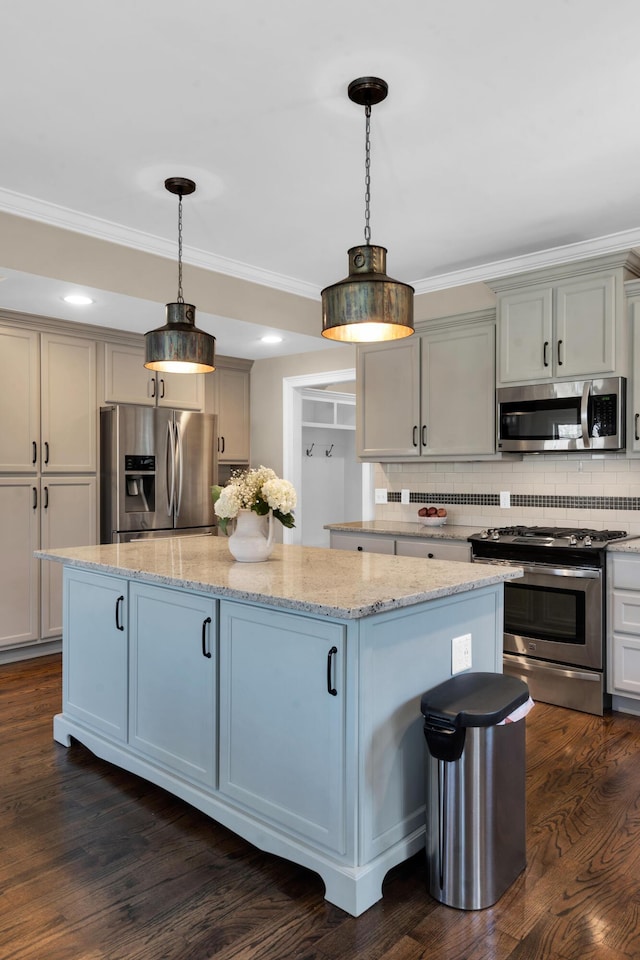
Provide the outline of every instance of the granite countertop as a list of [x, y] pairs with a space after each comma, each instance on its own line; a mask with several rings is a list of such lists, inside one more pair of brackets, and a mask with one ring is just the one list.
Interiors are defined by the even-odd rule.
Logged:
[[481, 532], [481, 527], [450, 523], [446, 523], [440, 526], [424, 525], [417, 521], [413, 522], [381, 520], [371, 520], [325, 524], [324, 529], [335, 531], [357, 533], [378, 534], [394, 536], [407, 536], [419, 538], [460, 540], [465, 542], [470, 535]]
[[241, 600], [253, 601], [273, 607], [341, 619], [355, 619], [477, 589], [521, 576], [520, 568], [498, 568], [485, 565], [401, 557], [277, 544], [269, 561], [259, 563], [240, 563], [233, 560], [224, 537], [149, 539], [133, 543], [41, 550], [35, 552], [36, 557], [65, 563], [72, 567]]
[[631, 539], [611, 541], [611, 542], [607, 544], [607, 552], [621, 552], [640, 553], [640, 538], [629, 538]]

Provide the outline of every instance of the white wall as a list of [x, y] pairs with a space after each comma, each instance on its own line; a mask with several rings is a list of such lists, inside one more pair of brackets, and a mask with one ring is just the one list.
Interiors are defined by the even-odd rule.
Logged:
[[251, 460], [254, 467], [262, 464], [272, 468], [281, 476], [283, 458], [283, 418], [282, 399], [284, 378], [328, 371], [351, 369], [355, 368], [355, 348], [351, 346], [340, 346], [323, 351], [286, 357], [255, 361], [251, 371]]
[[[336, 430], [304, 427], [302, 431], [304, 452], [312, 447], [311, 456], [302, 455], [302, 484], [297, 515], [301, 527], [302, 543], [306, 546], [329, 546], [329, 532], [322, 528], [325, 523], [361, 519], [362, 511], [361, 507], [362, 493], [361, 468], [355, 458], [355, 431]], [[327, 456], [328, 449], [332, 453]]]

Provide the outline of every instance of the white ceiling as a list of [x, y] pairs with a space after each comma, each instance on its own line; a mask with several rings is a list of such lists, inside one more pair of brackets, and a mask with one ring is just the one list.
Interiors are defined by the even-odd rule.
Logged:
[[[555, 248], [607, 237], [609, 246], [640, 245], [640, 135], [636, 89], [640, 75], [640, 4], [635, 0], [482, 0], [366, 0], [274, 0], [184, 0], [179, 4], [165, 0], [28, 0], [8, 6], [0, 34], [1, 118], [0, 209], [175, 258], [178, 202], [162, 188], [166, 176], [189, 176], [197, 182], [197, 192], [184, 200], [185, 261], [311, 298], [347, 273], [347, 247], [362, 242], [364, 215], [364, 111], [346, 98], [348, 81], [363, 75], [379, 75], [389, 82], [389, 96], [372, 114], [372, 241], [388, 247], [388, 273], [425, 290], [511, 271], [502, 262]], [[61, 287], [0, 265], [0, 307], [114, 325], [113, 303], [81, 316], [61, 304]], [[258, 342], [259, 326], [199, 316], [200, 327], [215, 323], [220, 353], [260, 357], [324, 347], [317, 328], [268, 351]], [[162, 324], [162, 310], [149, 301], [133, 301], [126, 312], [128, 330]], [[100, 290], [98, 301], [118, 294]]]

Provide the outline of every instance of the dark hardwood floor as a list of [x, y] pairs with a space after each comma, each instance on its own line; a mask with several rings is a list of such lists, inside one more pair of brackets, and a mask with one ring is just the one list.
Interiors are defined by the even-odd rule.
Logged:
[[370, 960], [532, 960], [538, 958], [617, 960], [640, 957], [640, 719], [613, 713], [601, 719], [538, 703], [527, 720], [528, 868], [495, 906], [482, 911], [462, 912], [437, 904], [426, 891], [423, 857], [419, 855], [388, 874], [382, 900], [357, 920], [323, 901], [323, 884], [315, 874], [256, 849], [164, 791], [96, 759], [79, 744], [66, 749], [52, 741], [52, 715], [61, 708], [60, 657], [51, 657], [0, 667], [0, 955], [3, 960], [255, 960], [350, 960], [355, 957]]

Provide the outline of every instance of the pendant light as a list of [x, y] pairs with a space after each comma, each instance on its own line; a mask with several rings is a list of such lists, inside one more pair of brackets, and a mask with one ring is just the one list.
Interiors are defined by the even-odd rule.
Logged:
[[155, 371], [182, 373], [201, 373], [210, 372], [215, 369], [215, 338], [198, 329], [195, 325], [195, 306], [184, 302], [182, 287], [182, 198], [193, 193], [196, 188], [195, 182], [185, 178], [173, 177], [165, 180], [164, 187], [171, 193], [179, 197], [178, 216], [178, 291], [177, 302], [166, 304], [166, 324], [145, 334], [145, 367]]
[[348, 96], [354, 102], [365, 107], [365, 217], [364, 244], [348, 249], [349, 269], [348, 277], [322, 290], [323, 336], [329, 339], [345, 342], [370, 342], [392, 340], [410, 336], [413, 332], [413, 301], [414, 289], [409, 285], [392, 279], [386, 275], [386, 248], [371, 244], [370, 213], [370, 126], [371, 106], [383, 101], [387, 97], [388, 85], [384, 80], [374, 77], [364, 77], [352, 81], [348, 88]]

